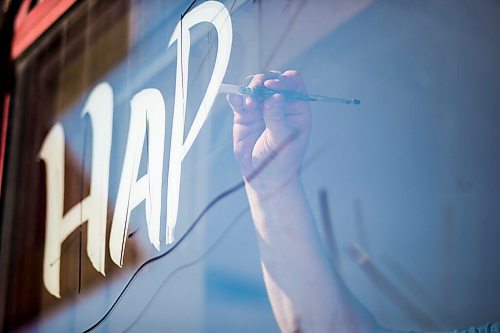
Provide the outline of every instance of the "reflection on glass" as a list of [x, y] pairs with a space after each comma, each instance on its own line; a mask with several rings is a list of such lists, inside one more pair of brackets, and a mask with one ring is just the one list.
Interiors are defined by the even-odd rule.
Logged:
[[[82, 331], [100, 322], [97, 331], [265, 332], [298, 328], [314, 330], [335, 323], [332, 310], [367, 319], [350, 321], [350, 325], [377, 325], [403, 331], [465, 328], [499, 320], [498, 257], [500, 167], [498, 98], [500, 49], [493, 36], [498, 29], [499, 6], [494, 0], [471, 4], [465, 1], [424, 2], [326, 1], [226, 1], [172, 2], [87, 0], [79, 2], [16, 61], [17, 82], [2, 207], [2, 231], [12, 229], [2, 260], [2, 281], [6, 281], [4, 330]], [[222, 82], [269, 93], [280, 91], [264, 100], [243, 96], [217, 95]], [[357, 98], [362, 104], [292, 102], [291, 92], [304, 99], [312, 94]], [[95, 101], [93, 92], [113, 91]]]

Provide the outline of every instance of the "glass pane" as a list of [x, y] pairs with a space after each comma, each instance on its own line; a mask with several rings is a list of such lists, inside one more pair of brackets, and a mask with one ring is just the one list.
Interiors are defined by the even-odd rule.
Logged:
[[[496, 1], [394, 2], [364, 1], [194, 1], [103, 1], [80, 1], [16, 62], [17, 83], [8, 154], [2, 216], [4, 232], [10, 228], [3, 276], [7, 276], [4, 330], [53, 331], [83, 331], [96, 325], [98, 331], [232, 332], [279, 331], [262, 274], [261, 262], [273, 245], [253, 223], [259, 218], [251, 193], [247, 196], [233, 149], [233, 114], [225, 94], [217, 93], [221, 83], [246, 87], [258, 72], [270, 79], [291, 69], [298, 70], [306, 88], [300, 97], [292, 83], [282, 97], [289, 113], [310, 105], [311, 123], [309, 140], [304, 140], [300, 181], [318, 237], [324, 256], [355, 298], [384, 327], [402, 330], [451, 330], [500, 320], [499, 310], [500, 158], [500, 94], [500, 49], [497, 40], [500, 7]], [[304, 138], [277, 134], [270, 146], [276, 150], [252, 166], [269, 187], [273, 182], [271, 167]], [[285, 183], [265, 200], [289, 202], [289, 213], [299, 210]], [[294, 101], [312, 95], [359, 99], [361, 104]], [[283, 249], [302, 246], [303, 234], [292, 231]], [[305, 294], [318, 293], [319, 284], [301, 284]], [[278, 221], [289, 218], [285, 211], [265, 218]], [[309, 134], [309, 128], [291, 122], [290, 128]], [[300, 165], [300, 151], [291, 160], [290, 169]], [[297, 281], [311, 273], [307, 262]], [[293, 279], [287, 278], [278, 286], [286, 290]], [[280, 257], [294, 263], [292, 251]], [[275, 176], [280, 179], [291, 170], [286, 168]], [[323, 304], [317, 298], [309, 306]]]

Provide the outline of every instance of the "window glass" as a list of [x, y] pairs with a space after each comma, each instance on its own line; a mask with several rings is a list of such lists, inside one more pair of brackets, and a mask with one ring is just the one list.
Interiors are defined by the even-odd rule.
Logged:
[[349, 1], [167, 1], [84, 1], [79, 2], [16, 61], [17, 84], [9, 135], [8, 160], [2, 207], [3, 230], [8, 232], [3, 255], [5, 330], [52, 331], [83, 331], [95, 325], [101, 331], [234, 332], [279, 331], [262, 276], [258, 240], [239, 166], [233, 154], [233, 114], [224, 93], [218, 93], [221, 83], [246, 87], [254, 74], [272, 71], [298, 70], [308, 93], [359, 100], [361, 104], [311, 102], [312, 127], [300, 176], [320, 240], [330, 262], [352, 292], [382, 326], [405, 330], [440, 330], [467, 327], [500, 319], [498, 236], [500, 232], [500, 94], [500, 48], [497, 41], [500, 8], [497, 2]]

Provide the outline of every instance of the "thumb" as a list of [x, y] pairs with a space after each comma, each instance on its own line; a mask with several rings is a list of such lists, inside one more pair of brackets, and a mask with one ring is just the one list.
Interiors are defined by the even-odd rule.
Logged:
[[285, 105], [283, 96], [279, 94], [275, 94], [265, 100], [263, 107], [263, 116], [264, 122], [272, 140], [273, 140], [272, 144], [277, 145], [289, 135], [293, 131], [287, 123]]

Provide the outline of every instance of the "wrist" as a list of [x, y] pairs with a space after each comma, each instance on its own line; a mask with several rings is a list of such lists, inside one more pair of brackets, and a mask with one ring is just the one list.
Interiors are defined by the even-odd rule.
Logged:
[[283, 172], [272, 175], [266, 173], [258, 174], [254, 177], [250, 178], [248, 177], [244, 177], [245, 187], [247, 192], [251, 191], [255, 195], [262, 198], [272, 196], [283, 191], [289, 191], [293, 189], [302, 188], [301, 176], [300, 175], [300, 170], [290, 170], [287, 172]]
[[283, 237], [285, 229], [291, 231], [297, 229], [308, 228], [311, 226], [304, 226], [310, 221], [308, 208], [306, 205], [306, 199], [301, 180], [299, 176], [279, 185], [264, 183], [247, 182], [245, 186], [251, 209], [254, 223], [261, 238], [266, 239], [278, 237]]
[[245, 186], [248, 196], [263, 202], [275, 202], [280, 201], [281, 198], [286, 198], [292, 193], [302, 192], [302, 184], [300, 176], [295, 176], [286, 178], [288, 179], [276, 180], [254, 179], [249, 181], [245, 178]]

